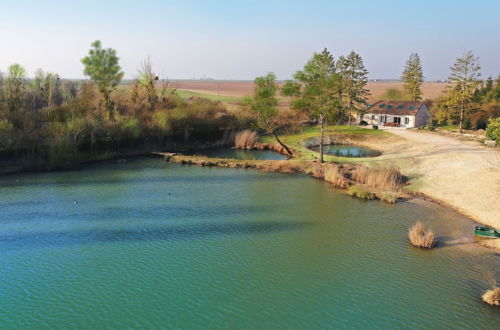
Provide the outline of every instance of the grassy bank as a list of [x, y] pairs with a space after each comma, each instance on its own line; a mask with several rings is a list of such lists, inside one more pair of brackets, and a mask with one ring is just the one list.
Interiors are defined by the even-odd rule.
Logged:
[[[330, 125], [325, 130], [325, 136], [334, 136], [340, 140], [349, 143], [353, 143], [362, 145], [367, 143], [367, 142], [371, 144], [377, 141], [384, 141], [384, 139], [389, 139], [392, 135], [386, 131], [354, 126], [336, 125]], [[315, 138], [320, 135], [320, 131], [318, 127], [314, 126], [304, 127], [298, 132], [291, 134], [280, 136], [284, 143], [288, 145], [296, 151], [295, 158], [303, 160], [313, 160], [318, 159], [319, 154], [307, 148], [305, 141], [311, 138]], [[354, 163], [359, 161], [360, 159], [344, 157], [339, 157], [325, 154], [324, 157], [325, 161], [331, 161], [345, 163]], [[264, 136], [259, 138], [260, 142], [272, 144], [277, 144], [273, 136]]]

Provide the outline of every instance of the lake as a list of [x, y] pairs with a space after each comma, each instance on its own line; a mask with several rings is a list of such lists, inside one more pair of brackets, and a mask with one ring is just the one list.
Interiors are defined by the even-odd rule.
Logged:
[[[350, 198], [327, 183], [304, 176], [265, 173], [254, 170], [196, 167], [171, 164], [156, 158], [136, 158], [123, 163], [107, 162], [88, 166], [80, 170], [0, 176], [0, 327], [5, 328], [256, 328], [459, 328], [492, 329], [500, 324], [500, 311], [481, 302], [480, 296], [487, 287], [487, 273], [500, 269], [500, 255], [471, 243], [474, 224], [458, 214], [436, 205], [418, 200], [392, 205]], [[444, 243], [434, 250], [422, 250], [411, 247], [407, 241], [407, 228], [417, 220], [430, 224]]]

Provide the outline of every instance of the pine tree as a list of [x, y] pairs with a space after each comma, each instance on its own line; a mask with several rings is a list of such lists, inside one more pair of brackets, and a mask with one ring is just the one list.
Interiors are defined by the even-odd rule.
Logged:
[[294, 76], [296, 81], [289, 81], [282, 90], [283, 95], [293, 96], [297, 97], [294, 103], [294, 107], [308, 112], [311, 117], [316, 120], [320, 129], [321, 138], [320, 145], [320, 162], [323, 162], [324, 129], [329, 120], [333, 120], [338, 117], [341, 108], [339, 95], [341, 88], [341, 78], [336, 69], [336, 65], [333, 57], [329, 51], [325, 48], [321, 53], [315, 53], [311, 59], [307, 62], [302, 71], [298, 71]]
[[422, 68], [421, 61], [417, 53], [412, 53], [407, 61], [401, 78], [404, 84], [404, 88], [410, 96], [412, 101], [419, 101], [421, 98], [421, 86], [423, 82], [424, 77]]
[[113, 103], [111, 100], [111, 94], [124, 76], [118, 63], [119, 58], [118, 58], [114, 49], [103, 49], [99, 40], [97, 40], [91, 44], [93, 48], [89, 51], [89, 55], [83, 58], [81, 61], [84, 65], [84, 74], [90, 77], [96, 84], [103, 100], [106, 108], [109, 114], [111, 120], [113, 116]]
[[363, 111], [367, 104], [367, 99], [370, 94], [366, 87], [368, 81], [367, 76], [368, 72], [365, 68], [361, 56], [353, 51], [346, 57], [342, 56], [337, 60], [337, 68], [342, 81], [341, 94], [342, 102], [348, 110], [349, 124], [350, 126], [353, 112], [359, 114]]
[[470, 108], [474, 100], [474, 96], [481, 82], [480, 80], [480, 70], [481, 68], [478, 62], [479, 59], [473, 55], [472, 51], [466, 51], [461, 57], [457, 58], [453, 66], [450, 68], [451, 72], [449, 77], [450, 87], [451, 89], [448, 97], [450, 110], [459, 112], [459, 124], [460, 132], [464, 131], [463, 130], [464, 117]]

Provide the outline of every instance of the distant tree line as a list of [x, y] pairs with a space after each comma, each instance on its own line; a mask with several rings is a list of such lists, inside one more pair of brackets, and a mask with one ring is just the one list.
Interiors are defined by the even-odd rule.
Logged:
[[66, 164], [79, 160], [106, 158], [111, 155], [163, 147], [168, 145], [220, 139], [228, 131], [248, 127], [252, 118], [233, 115], [222, 103], [198, 98], [187, 100], [178, 97], [175, 88], [170, 88], [168, 81], [160, 79], [155, 73], [149, 58], [144, 61], [131, 88], [118, 86], [123, 75], [115, 49], [103, 49], [100, 41], [95, 41], [87, 56], [82, 59], [84, 73], [91, 79], [87, 81], [62, 80], [57, 74], [37, 70], [32, 79], [28, 79], [26, 71], [20, 64], [11, 64], [4, 73], [0, 73], [0, 159], [12, 159], [34, 165]]

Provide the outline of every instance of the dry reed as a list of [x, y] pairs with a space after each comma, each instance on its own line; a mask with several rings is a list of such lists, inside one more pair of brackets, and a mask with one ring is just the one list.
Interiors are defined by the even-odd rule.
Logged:
[[237, 133], [236, 132], [235, 139], [235, 147], [238, 148], [252, 148], [255, 144], [257, 141], [257, 133], [253, 131], [248, 130], [244, 130]]
[[376, 188], [387, 190], [396, 191], [400, 190], [405, 181], [405, 177], [401, 174], [399, 169], [395, 166], [378, 166], [369, 168], [363, 166], [359, 166], [350, 174], [353, 180], [371, 187]]
[[437, 242], [436, 236], [432, 230], [426, 229], [424, 224], [419, 221], [410, 228], [408, 234], [409, 239], [412, 245], [417, 247], [428, 248], [432, 248]]
[[490, 278], [489, 280], [491, 287], [491, 289], [484, 292], [482, 296], [482, 300], [486, 303], [493, 306], [500, 306], [500, 287], [497, 286], [496, 280], [493, 274], [490, 274]]

